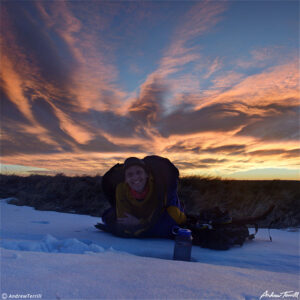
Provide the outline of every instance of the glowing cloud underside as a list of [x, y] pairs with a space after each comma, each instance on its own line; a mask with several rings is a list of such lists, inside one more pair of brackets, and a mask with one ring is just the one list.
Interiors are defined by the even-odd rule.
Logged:
[[299, 179], [300, 129], [299, 112], [298, 9], [299, 3], [295, 1], [261, 2], [222, 2], [218, 1], [182, 2], [168, 2], [44, 1], [6, 1], [1, 4], [1, 77], [0, 84], [2, 108], [1, 113], [2, 173], [30, 173], [103, 174], [108, 168], [130, 156], [162, 155], [173, 161], [184, 176], [191, 174], [249, 179]]

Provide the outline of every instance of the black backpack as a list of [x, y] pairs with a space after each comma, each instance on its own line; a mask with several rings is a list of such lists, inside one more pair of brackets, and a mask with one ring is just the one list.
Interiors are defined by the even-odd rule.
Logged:
[[[236, 220], [232, 219], [227, 211], [223, 212], [217, 207], [210, 209], [201, 211], [199, 215], [187, 215], [186, 228], [189, 228], [192, 232], [193, 240], [193, 244], [206, 248], [218, 250], [227, 250], [236, 245], [242, 246], [246, 240], [253, 240], [258, 230], [258, 225], [253, 221], [257, 221], [259, 217], [248, 219], [244, 219], [248, 221]], [[250, 234], [246, 224], [251, 224], [255, 226], [255, 234]]]

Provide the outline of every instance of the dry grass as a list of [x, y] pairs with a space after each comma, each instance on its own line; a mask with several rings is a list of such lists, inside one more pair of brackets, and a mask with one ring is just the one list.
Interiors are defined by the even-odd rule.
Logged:
[[273, 204], [275, 205], [275, 209], [264, 221], [260, 222], [260, 226], [268, 226], [272, 220], [277, 220], [274, 224], [275, 227], [292, 227], [300, 225], [300, 181], [283, 181], [279, 180], [261, 181], [231, 180], [223, 180], [210, 178], [190, 177], [183, 177], [180, 182], [179, 195], [185, 204], [185, 209], [187, 213], [194, 213], [200, 210], [217, 206], [224, 210], [228, 210], [233, 217], [254, 216], [261, 214]]
[[39, 210], [49, 210], [87, 214], [95, 216], [100, 216], [109, 205], [106, 200], [102, 192], [101, 183], [101, 177], [99, 176], [92, 177], [88, 176], [76, 177], [68, 177], [61, 174], [54, 176], [49, 176], [33, 175], [26, 177], [21, 177], [13, 175], [0, 175], [1, 184], [0, 185], [0, 198], [10, 197], [14, 197], [17, 199], [11, 201], [11, 204], [32, 206]]
[[[200, 210], [217, 206], [224, 210], [229, 210], [232, 216], [254, 216], [261, 213], [268, 208], [271, 204], [277, 205], [270, 216], [259, 224], [266, 227], [271, 221], [277, 220], [273, 226], [279, 228], [300, 226], [300, 181], [282, 181], [278, 180], [270, 181], [253, 181], [223, 180], [216, 178], [193, 177], [181, 177], [178, 191], [179, 197], [184, 204], [186, 212], [195, 214]], [[50, 210], [86, 214], [94, 216], [101, 216], [104, 210], [109, 207], [108, 201], [104, 197], [101, 186], [101, 176], [86, 176], [68, 177], [62, 174], [54, 176], [49, 176], [33, 175], [26, 177], [22, 177], [14, 175], [0, 175], [0, 198], [13, 197], [17, 199], [11, 200], [11, 204], [32, 206], [40, 210]]]

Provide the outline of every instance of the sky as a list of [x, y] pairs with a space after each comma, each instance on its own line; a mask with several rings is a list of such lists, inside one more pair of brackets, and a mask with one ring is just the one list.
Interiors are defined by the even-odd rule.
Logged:
[[5, 174], [50, 174], [63, 173], [67, 175], [104, 174], [109, 168], [130, 156], [143, 157], [154, 154], [169, 158], [179, 169], [181, 175], [215, 176], [227, 179], [300, 179], [299, 55], [299, 1], [88, 1], [5, 1], [1, 0], [1, 59], [0, 82], [1, 104], [1, 172]]

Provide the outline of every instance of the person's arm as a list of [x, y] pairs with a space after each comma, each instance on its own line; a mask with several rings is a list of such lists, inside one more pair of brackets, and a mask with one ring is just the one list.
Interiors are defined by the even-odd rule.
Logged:
[[132, 215], [127, 213], [125, 213], [125, 217], [119, 218], [117, 219], [117, 223], [118, 223], [125, 226], [130, 227], [135, 226], [140, 224], [140, 220]]
[[170, 188], [169, 189], [167, 195], [167, 207], [166, 209], [168, 213], [175, 221], [178, 225], [184, 224], [186, 221], [186, 216], [183, 211], [183, 209], [180, 203], [177, 192], [177, 182], [175, 185]]
[[114, 226], [117, 233], [117, 235], [124, 235], [127, 237], [135, 237], [139, 235], [144, 229], [148, 224], [142, 220], [131, 214], [130, 210], [127, 205], [127, 200], [123, 198], [126, 194], [126, 186], [123, 182], [117, 186], [116, 193], [116, 221]]

